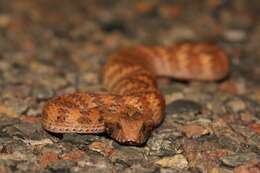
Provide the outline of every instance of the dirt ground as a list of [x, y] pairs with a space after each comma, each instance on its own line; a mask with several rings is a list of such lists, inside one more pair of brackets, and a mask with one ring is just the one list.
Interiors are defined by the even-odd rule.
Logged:
[[[0, 0], [0, 173], [25, 173], [29, 172], [46, 173], [127, 172], [149, 173], [256, 173], [260, 172], [259, 160], [260, 148], [260, 90], [260, 0], [254, 0], [141, 0], [79, 0], [75, 1], [65, 0], [61, 1], [57, 0]], [[40, 122], [42, 109], [47, 100], [55, 96], [80, 90], [85, 91], [97, 91], [102, 87], [100, 81], [100, 71], [109, 54], [121, 48], [140, 44], [155, 45], [169, 45], [174, 42], [184, 40], [196, 41], [200, 40], [211, 41], [221, 46], [228, 53], [231, 64], [231, 71], [227, 78], [218, 82], [185, 82], [166, 79], [160, 80], [159, 84], [167, 102], [166, 117], [161, 126], [153, 131], [152, 135], [144, 146], [138, 147], [120, 145], [105, 135], [91, 135], [69, 134], [59, 135], [51, 134], [42, 129]]]

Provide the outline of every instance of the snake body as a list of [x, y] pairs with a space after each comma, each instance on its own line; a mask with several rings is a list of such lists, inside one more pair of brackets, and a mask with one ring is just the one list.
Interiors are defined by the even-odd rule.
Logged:
[[163, 96], [159, 90], [156, 83], [156, 76], [165, 76], [177, 79], [186, 80], [198, 80], [211, 81], [223, 79], [228, 74], [229, 66], [227, 55], [221, 48], [214, 44], [201, 42], [197, 43], [177, 43], [168, 47], [150, 46], [140, 46], [121, 50], [111, 55], [108, 60], [104, 68], [102, 77], [104, 86], [108, 92], [98, 93], [78, 92], [53, 98], [46, 103], [43, 109], [42, 118], [42, 125], [46, 130], [57, 133], [106, 133], [112, 138], [118, 142], [124, 144], [139, 145], [144, 143], [150, 135], [152, 130], [160, 124], [164, 118], [165, 106], [165, 101]]

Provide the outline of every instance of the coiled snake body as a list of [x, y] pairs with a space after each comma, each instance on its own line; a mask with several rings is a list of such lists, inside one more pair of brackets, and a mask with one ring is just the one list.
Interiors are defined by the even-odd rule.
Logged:
[[169, 47], [141, 46], [125, 49], [114, 53], [109, 59], [104, 68], [103, 75], [103, 84], [108, 91], [107, 93], [98, 93], [78, 92], [54, 98], [47, 102], [43, 109], [42, 120], [42, 125], [46, 130], [57, 133], [101, 133], [105, 132], [120, 143], [126, 144], [139, 145], [144, 143], [150, 135], [152, 130], [160, 124], [164, 117], [165, 105], [165, 101], [156, 84], [156, 76], [166, 76], [183, 80], [219, 80], [225, 77], [228, 73], [229, 67], [227, 56], [223, 50], [214, 44], [206, 43], [177, 43]]

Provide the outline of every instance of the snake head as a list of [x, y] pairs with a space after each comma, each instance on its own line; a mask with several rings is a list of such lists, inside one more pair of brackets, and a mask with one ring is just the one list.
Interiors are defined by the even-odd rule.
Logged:
[[153, 128], [154, 128], [154, 124], [151, 118], [147, 116], [144, 116], [144, 115], [132, 118], [133, 117], [125, 117], [121, 115], [117, 115], [105, 122], [105, 125], [107, 133], [114, 139], [118, 142], [123, 144], [134, 145], [141, 145], [146, 142], [146, 141], [150, 135]]

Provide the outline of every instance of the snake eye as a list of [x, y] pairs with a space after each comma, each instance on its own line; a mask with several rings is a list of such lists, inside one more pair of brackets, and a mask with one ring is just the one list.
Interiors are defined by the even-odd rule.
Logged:
[[106, 123], [105, 126], [106, 126], [106, 130], [108, 134], [112, 134], [115, 130], [117, 130], [121, 129], [121, 125], [118, 123]]
[[121, 125], [118, 123], [116, 123], [116, 127], [114, 128], [118, 129], [121, 129]]

